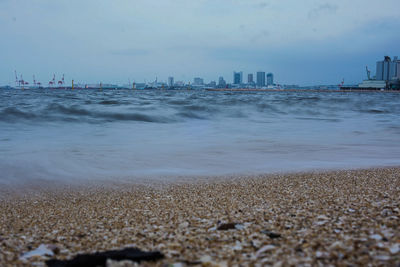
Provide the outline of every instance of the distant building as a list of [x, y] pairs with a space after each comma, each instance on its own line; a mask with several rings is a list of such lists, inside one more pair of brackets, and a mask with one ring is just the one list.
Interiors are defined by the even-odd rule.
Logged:
[[223, 88], [227, 87], [226, 86], [226, 82], [222, 76], [220, 78], [219, 76], [218, 87]]
[[243, 72], [234, 72], [233, 77], [233, 84], [239, 85], [243, 83]]
[[392, 66], [390, 73], [391, 71], [391, 75], [392, 79], [400, 79], [400, 61], [397, 56], [395, 56], [392, 64], [393, 68]]
[[168, 85], [169, 87], [173, 87], [174, 85], [174, 77], [168, 77]]
[[359, 83], [359, 88], [388, 89], [400, 90], [400, 61], [396, 55], [392, 61], [389, 56], [385, 56], [383, 61], [378, 61], [376, 64], [376, 73], [375, 77], [370, 77], [370, 72], [367, 66], [367, 80], [364, 80], [360, 85]]
[[397, 72], [396, 77], [399, 81], [400, 79], [400, 61], [397, 61]]
[[144, 89], [146, 87], [146, 83], [135, 83], [135, 89]]
[[254, 82], [253, 78], [253, 74], [248, 74], [248, 84], [252, 84]]
[[376, 65], [376, 80], [383, 81], [388, 81], [396, 79], [400, 77], [400, 71], [399, 73], [400, 64], [400, 60], [398, 60], [398, 57], [394, 57], [394, 58], [393, 62], [389, 56], [385, 56], [384, 60], [382, 61], [378, 61]]
[[211, 81], [207, 86], [211, 88], [216, 88], [217, 86], [216, 82], [215, 81]]
[[201, 78], [198, 77], [194, 78], [193, 86], [194, 85], [203, 85], [204, 84], [204, 80]]
[[265, 87], [265, 72], [257, 72], [257, 84], [256, 82], [257, 87]]
[[267, 76], [267, 86], [271, 86], [274, 85], [274, 77], [272, 73], [268, 73]]

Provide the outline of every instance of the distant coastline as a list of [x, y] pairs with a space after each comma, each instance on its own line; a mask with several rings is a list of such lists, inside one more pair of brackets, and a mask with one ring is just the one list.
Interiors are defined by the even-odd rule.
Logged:
[[0, 89], [7, 90], [135, 90], [139, 91], [152, 90], [166, 91], [170, 90], [179, 91], [199, 91], [203, 90], [208, 91], [217, 91], [246, 92], [314, 92], [318, 93], [331, 92], [383, 92], [400, 93], [400, 89], [390, 89], [370, 88], [366, 88], [351, 86], [342, 87], [339, 89], [328, 89], [324, 87], [320, 88], [310, 87], [295, 88], [273, 89], [247, 88], [203, 88], [201, 89], [195, 88], [142, 88], [142, 89], [122, 87], [111, 88], [91, 87], [90, 88], [78, 87], [73, 88], [71, 87], [63, 87], [55, 88], [51, 87], [33, 88], [18, 88], [10, 86], [0, 86]]
[[206, 89], [204, 90], [211, 91], [227, 91], [244, 92], [248, 91], [249, 92], [302, 92], [361, 92], [359, 91], [366, 92], [395, 92], [400, 93], [400, 90], [385, 90], [366, 88], [347, 87], [339, 90], [329, 89], [249, 89], [245, 88], [241, 89], [230, 88], [224, 89]]

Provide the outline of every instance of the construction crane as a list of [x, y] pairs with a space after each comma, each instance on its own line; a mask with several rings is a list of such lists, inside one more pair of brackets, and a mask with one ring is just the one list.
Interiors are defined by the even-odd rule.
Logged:
[[41, 86], [41, 82], [36, 81], [35, 76], [34, 74], [33, 76], [33, 81], [34, 87], [36, 87], [40, 88]]
[[50, 88], [52, 86], [55, 85], [55, 74], [53, 74], [53, 79], [50, 81], [48, 81], [50, 82], [48, 83]]
[[19, 85], [21, 86], [22, 84], [22, 90], [24, 87], [25, 82], [24, 82], [22, 74], [20, 76]]
[[18, 82], [21, 87], [22, 84], [22, 88], [23, 90], [25, 85], [29, 85], [29, 82], [24, 81], [23, 78], [22, 74], [21, 73], [20, 80]]
[[370, 73], [372, 72], [368, 69], [368, 66], [366, 66], [366, 67], [367, 76], [368, 80], [372, 80], [371, 79]]
[[20, 85], [20, 81], [18, 79], [17, 73], [15, 69], [15, 83], [18, 88]]
[[58, 80], [58, 85], [61, 86], [65, 85], [64, 84], [64, 74], [63, 74], [62, 78], [59, 82]]
[[344, 77], [341, 82], [338, 86], [340, 89], [344, 84]]

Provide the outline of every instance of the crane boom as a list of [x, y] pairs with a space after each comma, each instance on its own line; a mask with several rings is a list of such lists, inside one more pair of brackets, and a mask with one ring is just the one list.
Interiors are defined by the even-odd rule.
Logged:
[[369, 81], [370, 80], [371, 80], [370, 74], [371, 72], [368, 68], [368, 66], [366, 66], [367, 77]]

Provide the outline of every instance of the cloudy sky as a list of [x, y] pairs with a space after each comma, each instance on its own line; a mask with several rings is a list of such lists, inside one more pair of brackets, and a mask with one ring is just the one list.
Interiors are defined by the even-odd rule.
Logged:
[[365, 76], [365, 64], [375, 72], [375, 62], [385, 55], [400, 55], [400, 0], [334, 0], [301, 0], [107, 0], [0, 0], [0, 84], [12, 84], [14, 80], [14, 69], [23, 74], [26, 80], [31, 80], [34, 73], [38, 80], [47, 83], [55, 72], [58, 77], [65, 73], [68, 82], [72, 79], [83, 82], [112, 82], [121, 84], [133, 81], [167, 80], [167, 76], [174, 76], [176, 80], [190, 81], [195, 77], [203, 77], [206, 81], [215, 80], [222, 75], [228, 82], [232, 81], [233, 70], [241, 70], [246, 75], [260, 70], [274, 73], [277, 81], [284, 84], [337, 84], [343, 77], [346, 83], [360, 82]]

